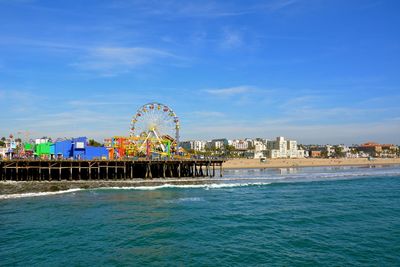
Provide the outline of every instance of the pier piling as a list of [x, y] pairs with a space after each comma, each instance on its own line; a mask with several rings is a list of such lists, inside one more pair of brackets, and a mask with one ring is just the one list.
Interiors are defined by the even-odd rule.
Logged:
[[0, 162], [0, 180], [3, 181], [7, 180], [12, 181], [36, 181], [89, 180], [122, 180], [140, 178], [145, 179], [160, 178], [211, 177], [215, 177], [215, 167], [220, 167], [220, 176], [222, 177], [223, 170], [222, 166], [223, 160], [161, 160], [157, 161], [145, 160], [95, 160], [91, 161], [79, 160], [4, 160]]

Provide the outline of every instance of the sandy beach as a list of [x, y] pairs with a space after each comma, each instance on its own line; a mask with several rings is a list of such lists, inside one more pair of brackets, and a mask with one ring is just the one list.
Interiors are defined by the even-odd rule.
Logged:
[[234, 159], [228, 160], [222, 165], [226, 169], [232, 169], [255, 168], [279, 168], [298, 167], [333, 166], [352, 166], [375, 165], [395, 165], [400, 164], [400, 158], [380, 158], [369, 160], [367, 158], [341, 159], [328, 159], [307, 158], [303, 159], [267, 159], [266, 162], [262, 162], [258, 159]]

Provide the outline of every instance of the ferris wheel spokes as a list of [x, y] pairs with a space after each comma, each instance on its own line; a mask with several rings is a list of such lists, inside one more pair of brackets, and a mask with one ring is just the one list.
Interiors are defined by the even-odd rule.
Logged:
[[[171, 148], [170, 143], [175, 147], [175, 151], [178, 151], [179, 139], [179, 119], [173, 110], [167, 106], [157, 102], [153, 102], [144, 105], [136, 111], [136, 115], [132, 118], [131, 125], [131, 137], [138, 137], [139, 146], [138, 147], [141, 152], [148, 144], [149, 141], [152, 146], [164, 152], [169, 152]], [[166, 143], [169, 142], [167, 146], [163, 143]]]

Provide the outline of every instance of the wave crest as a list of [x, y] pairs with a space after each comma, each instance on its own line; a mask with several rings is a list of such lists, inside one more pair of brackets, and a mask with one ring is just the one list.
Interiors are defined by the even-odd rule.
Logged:
[[85, 189], [78, 188], [74, 188], [76, 189], [60, 190], [62, 191], [46, 192], [29, 193], [11, 194], [0, 195], [0, 200], [7, 199], [11, 199], [29, 197], [35, 197], [42, 196], [55, 195], [62, 194], [71, 193], [83, 190]]

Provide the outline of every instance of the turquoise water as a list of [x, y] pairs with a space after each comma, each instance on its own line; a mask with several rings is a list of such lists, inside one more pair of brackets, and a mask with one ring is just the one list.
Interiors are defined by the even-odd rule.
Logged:
[[201, 188], [166, 188], [86, 190], [64, 194], [0, 200], [0, 266], [94, 266], [303, 266], [400, 266], [400, 167], [386, 167], [381, 168], [319, 168], [225, 171], [225, 178], [239, 179]]

